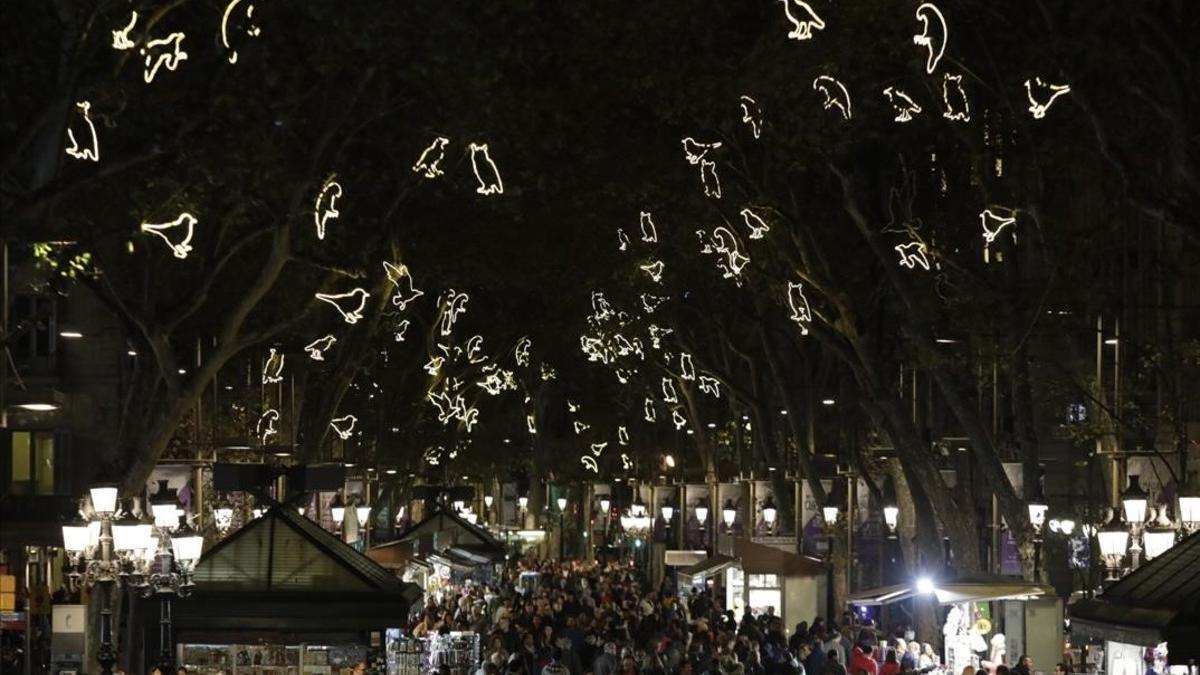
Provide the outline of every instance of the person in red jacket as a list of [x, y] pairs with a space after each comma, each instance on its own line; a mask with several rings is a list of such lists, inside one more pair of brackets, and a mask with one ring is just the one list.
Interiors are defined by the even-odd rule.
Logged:
[[850, 666], [849, 670], [852, 675], [861, 675], [862, 672], [868, 675], [879, 675], [878, 670], [878, 665], [871, 656], [872, 647], [868, 645], [864, 647], [860, 646], [854, 647], [850, 661]]
[[880, 675], [899, 675], [901, 670], [901, 666], [897, 658], [895, 649], [888, 649], [885, 661], [880, 672]]

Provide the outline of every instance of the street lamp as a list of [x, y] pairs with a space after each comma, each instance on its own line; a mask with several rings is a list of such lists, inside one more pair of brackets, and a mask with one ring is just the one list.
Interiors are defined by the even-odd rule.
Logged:
[[345, 514], [345, 504], [340, 494], [335, 494], [335, 496], [331, 503], [331, 516], [336, 526], [341, 526], [344, 520]]
[[635, 499], [629, 508], [630, 515], [636, 518], [640, 518], [646, 516], [646, 506], [639, 493], [636, 495]]
[[1200, 529], [1200, 483], [1190, 480], [1178, 494], [1178, 513], [1181, 527], [1189, 535]]
[[831, 495], [826, 498], [826, 502], [822, 509], [822, 514], [826, 527], [831, 527], [836, 524], [839, 514], [839, 506]]
[[1174, 545], [1176, 533], [1174, 526], [1166, 514], [1167, 510], [1165, 505], [1158, 509], [1158, 518], [1152, 521], [1145, 531], [1143, 538], [1145, 557], [1149, 560], [1163, 553]]
[[1040, 575], [1041, 551], [1043, 543], [1043, 528], [1049, 507], [1042, 496], [1040, 487], [1036, 495], [1032, 497], [1027, 505], [1030, 523], [1034, 533], [1033, 541], [1034, 549], [1034, 562], [1033, 567], [1035, 579]]
[[1129, 531], [1122, 525], [1118, 514], [1114, 511], [1111, 520], [1097, 532], [1097, 537], [1101, 552], [1105, 560], [1108, 573], [1107, 580], [1114, 580], [1118, 577], [1121, 567], [1121, 563], [1130, 539]]
[[568, 503], [568, 499], [564, 496], [559, 496], [556, 501], [558, 507], [559, 517], [560, 562], [565, 559], [565, 513]]
[[777, 518], [778, 511], [772, 497], [768, 496], [764, 502], [762, 509], [763, 517], [769, 531], [773, 531], [774, 529]]
[[674, 507], [669, 502], [661, 505], [660, 512], [663, 519], [669, 527], [675, 511]]
[[727, 499], [722, 509], [722, 514], [723, 520], [728, 532], [732, 532], [733, 526], [736, 520], [737, 512], [736, 507], [731, 499]]
[[694, 508], [694, 515], [699, 524], [703, 527], [707, 520], [709, 510], [705, 502], [699, 501]]
[[892, 502], [888, 502], [882, 507], [885, 523], [888, 529], [890, 539], [895, 539], [898, 525], [899, 507]]
[[1129, 549], [1131, 557], [1131, 566], [1135, 569], [1139, 566], [1141, 552], [1140, 537], [1145, 524], [1148, 501], [1148, 495], [1140, 486], [1139, 476], [1132, 473], [1129, 477], [1129, 487], [1122, 493], [1121, 499], [1124, 510], [1125, 519], [1130, 531]]

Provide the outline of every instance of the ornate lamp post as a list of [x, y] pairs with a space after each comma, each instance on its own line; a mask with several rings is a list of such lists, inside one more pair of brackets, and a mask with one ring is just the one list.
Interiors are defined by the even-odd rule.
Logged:
[[1180, 524], [1184, 532], [1189, 535], [1200, 530], [1200, 483], [1191, 480], [1179, 493], [1178, 500]]
[[1129, 486], [1121, 496], [1125, 519], [1130, 531], [1129, 548], [1131, 559], [1131, 567], [1135, 569], [1140, 565], [1141, 543], [1141, 535], [1145, 525], [1148, 502], [1148, 495], [1140, 486], [1139, 476], [1132, 473], [1129, 477]]
[[731, 498], [727, 499], [722, 509], [722, 515], [723, 521], [726, 527], [727, 534], [732, 534], [733, 530], [733, 526], [736, 522], [737, 510]]
[[1040, 574], [1041, 551], [1043, 543], [1043, 532], [1047, 514], [1049, 507], [1039, 489], [1037, 494], [1031, 499], [1027, 505], [1030, 523], [1034, 533], [1034, 570], [1035, 580]]
[[1121, 571], [1121, 563], [1129, 543], [1130, 536], [1129, 532], [1121, 522], [1118, 514], [1114, 511], [1111, 520], [1097, 532], [1097, 539], [1100, 547], [1101, 553], [1105, 560], [1108, 573], [1107, 580], [1111, 581], [1117, 579]]
[[888, 538], [893, 539], [897, 539], [897, 532], [899, 511], [899, 507], [889, 501], [882, 509], [886, 526], [888, 530]]
[[568, 504], [568, 500], [565, 496], [561, 496], [556, 499], [556, 504], [558, 508], [559, 518], [560, 561], [565, 560], [565, 511]]
[[1165, 505], [1157, 509], [1157, 519], [1152, 519], [1148, 526], [1145, 530], [1143, 536], [1144, 553], [1147, 560], [1154, 558], [1163, 553], [1175, 544], [1176, 532], [1174, 525], [1167, 516], [1167, 509]]
[[763, 504], [762, 510], [765, 523], [769, 532], [773, 532], [775, 528], [775, 524], [777, 520], [778, 511], [772, 497], [768, 496]]

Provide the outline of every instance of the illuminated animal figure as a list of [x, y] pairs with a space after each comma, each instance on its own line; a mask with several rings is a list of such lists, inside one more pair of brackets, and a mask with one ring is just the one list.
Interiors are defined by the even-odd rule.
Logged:
[[656, 227], [650, 212], [642, 211], [639, 217], [639, 222], [642, 235], [642, 241], [648, 243], [657, 243], [657, 236]]
[[941, 12], [934, 4], [927, 2], [920, 5], [916, 11], [916, 18], [922, 22], [922, 33], [913, 36], [914, 44], [925, 47], [927, 51], [926, 60], [926, 71], [928, 75], [933, 73], [944, 53], [948, 37], [948, 31], [945, 19]]
[[756, 101], [751, 96], [743, 95], [739, 98], [739, 102], [742, 109], [742, 117], [741, 121], [749, 126], [755, 139], [760, 137], [762, 129], [762, 113]]
[[342, 316], [345, 322], [351, 324], [356, 323], [363, 318], [363, 313], [369, 293], [360, 287], [348, 292], [337, 294], [316, 293], [314, 297], [333, 306]]
[[639, 266], [639, 268], [647, 273], [655, 283], [661, 283], [662, 276], [665, 266], [665, 265], [660, 259], [653, 262]]
[[245, 8], [239, 18], [242, 33], [251, 38], [260, 36], [261, 31], [260, 27], [254, 23], [253, 15], [255, 7], [253, 3], [240, 0], [231, 0], [224, 10], [220, 29], [222, 44], [228, 52], [227, 58], [230, 64], [236, 64], [238, 60], [238, 53], [236, 49], [231, 43], [230, 39], [233, 32], [232, 28], [238, 27], [233, 22], [235, 8], [241, 5]]
[[905, 124], [910, 121], [918, 114], [922, 112], [921, 106], [914, 101], [909, 95], [902, 91], [890, 86], [883, 90], [883, 93], [888, 99], [897, 114], [893, 121]]
[[266, 444], [268, 438], [277, 434], [276, 423], [278, 422], [280, 415], [278, 411], [274, 409], [269, 409], [261, 415], [256, 425], [256, 434], [259, 439], [260, 444]]
[[769, 225], [759, 216], [749, 208], [743, 208], [740, 212], [743, 218], [744, 223], [750, 231], [748, 237], [751, 239], [762, 239], [766, 233], [770, 231]]
[[980, 213], [980, 218], [983, 231], [983, 238], [987, 244], [992, 243], [1004, 228], [1015, 223], [1016, 217], [1010, 217], [1000, 216], [994, 213], [990, 209], [986, 209]]
[[479, 184], [476, 193], [487, 196], [504, 193], [504, 189], [502, 181], [496, 165], [490, 156], [488, 144], [482, 144], [470, 143], [469, 147], [473, 169]]
[[1029, 110], [1035, 119], [1043, 118], [1050, 107], [1057, 98], [1070, 92], [1070, 86], [1065, 84], [1059, 85], [1046, 83], [1038, 76], [1032, 81], [1028, 79], [1024, 82], [1030, 104]]
[[394, 265], [384, 260], [383, 265], [388, 280], [397, 288], [391, 299], [392, 304], [403, 311], [409, 303], [424, 295], [423, 291], [416, 289], [411, 274], [406, 265], [402, 264]]
[[852, 114], [850, 97], [844, 85], [836, 79], [827, 75], [821, 75], [814, 79], [812, 85], [813, 89], [821, 92], [824, 97], [823, 108], [827, 110], [834, 107], [838, 108], [845, 120], [852, 119]]
[[722, 146], [722, 142], [716, 142], [704, 143], [695, 141], [692, 137], [686, 137], [682, 141], [686, 161], [690, 164], [697, 165], [704, 159], [709, 151], [716, 150]]
[[134, 10], [128, 24], [124, 27], [120, 29], [112, 31], [112, 48], [116, 50], [128, 50], [134, 48], [135, 43], [129, 39], [129, 34], [135, 26], [138, 18], [138, 13]]
[[808, 335], [808, 326], [812, 320], [812, 315], [808, 300], [803, 292], [802, 284], [795, 282], [788, 282], [787, 291], [787, 300], [792, 313], [790, 319], [796, 322], [800, 327], [802, 334]]
[[809, 3], [803, 0], [783, 0], [786, 19], [793, 25], [793, 30], [787, 34], [788, 38], [802, 41], [812, 39], [812, 30], [821, 30], [825, 29], [825, 23], [815, 11]]
[[721, 188], [719, 178], [716, 171], [716, 163], [703, 158], [700, 163], [700, 172], [702, 185], [706, 196], [712, 197], [717, 199], [721, 198]]
[[920, 242], [909, 242], [909, 243], [898, 245], [893, 248], [900, 254], [900, 265], [908, 268], [913, 269], [919, 266], [926, 270], [930, 270], [930, 264], [927, 256], [925, 243]]
[[324, 240], [326, 233], [326, 227], [329, 220], [340, 218], [340, 212], [337, 208], [337, 201], [342, 195], [342, 186], [335, 180], [336, 176], [330, 176], [323, 184], [314, 204], [313, 214], [318, 240]]
[[330, 349], [333, 344], [337, 342], [337, 338], [332, 335], [327, 335], [305, 346], [304, 349], [312, 360], [320, 361], [324, 361], [324, 353]]
[[277, 352], [276, 348], [270, 348], [268, 357], [262, 372], [262, 383], [265, 384], [277, 383], [282, 381], [282, 373], [284, 366], [285, 356]]
[[186, 212], [181, 214], [172, 221], [163, 223], [142, 223], [140, 227], [142, 232], [158, 236], [167, 244], [176, 258], [186, 259], [189, 252], [193, 250], [190, 244], [194, 233], [194, 227], [198, 221], [194, 216]]
[[358, 420], [354, 415], [350, 414], [342, 417], [331, 419], [330, 426], [337, 434], [341, 439], [346, 440], [352, 435], [355, 427]]
[[95, 127], [90, 114], [90, 102], [86, 101], [76, 102], [76, 107], [79, 111], [86, 126], [86, 132], [79, 135], [86, 141], [90, 141], [89, 146], [81, 148], [79, 141], [73, 129], [68, 126], [67, 131], [68, 140], [70, 144], [65, 150], [66, 154], [77, 159], [99, 162], [99, 154], [98, 139]]
[[943, 115], [946, 119], [965, 122], [970, 121], [970, 111], [969, 102], [962, 84], [962, 75], [952, 75], [944, 73], [943, 84], [943, 98], [945, 105]]
[[435, 178], [443, 174], [440, 164], [444, 158], [449, 139], [439, 136], [424, 150], [412, 168], [414, 172], [422, 174], [427, 178]]
[[153, 81], [160, 68], [164, 67], [170, 71], [175, 71], [180, 62], [187, 59], [188, 55], [182, 48], [182, 41], [185, 37], [185, 33], [178, 32], [169, 34], [166, 38], [147, 41], [139, 52], [144, 58], [144, 82], [149, 83]]

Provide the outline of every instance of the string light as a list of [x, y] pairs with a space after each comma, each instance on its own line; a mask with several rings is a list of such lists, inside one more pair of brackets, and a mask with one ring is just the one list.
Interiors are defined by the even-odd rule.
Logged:
[[651, 294], [643, 293], [639, 295], [643, 310], [647, 314], [652, 314], [667, 298], [663, 296], [659, 296]]
[[439, 422], [445, 424], [451, 419], [461, 414], [459, 410], [465, 410], [465, 403], [460, 395], [452, 400], [447, 393], [431, 391], [427, 393], [426, 397], [437, 410]]
[[364, 288], [356, 288], [348, 292], [337, 294], [316, 293], [314, 297], [333, 306], [341, 315], [346, 323], [354, 324], [363, 318], [363, 313], [369, 294]]
[[449, 288], [441, 304], [443, 309], [442, 310], [440, 321], [440, 335], [449, 337], [460, 314], [465, 311], [466, 305], [469, 299], [466, 293], [459, 293]]
[[721, 190], [719, 178], [716, 171], [716, 163], [703, 158], [700, 163], [700, 172], [703, 189], [706, 196], [718, 199], [721, 199]]
[[391, 299], [392, 304], [402, 311], [406, 309], [407, 305], [422, 296], [424, 292], [415, 288], [414, 281], [408, 268], [403, 264], [394, 264], [384, 261], [383, 266], [388, 279], [397, 289]]
[[539, 364], [541, 379], [544, 381], [550, 381], [557, 378], [557, 373], [554, 368], [545, 363]]
[[656, 420], [656, 411], [653, 398], [648, 395], [644, 400], [644, 420], [653, 424]]
[[[1057, 98], [1070, 92], [1070, 86], [1065, 84], [1059, 85], [1046, 83], [1039, 77], [1035, 77], [1033, 81], [1027, 79], [1024, 83], [1030, 104], [1029, 111], [1035, 119], [1043, 119], [1050, 107]], [[1038, 90], [1036, 96], [1034, 90], [1035, 84]]]
[[532, 434], [536, 434], [537, 432], [535, 421], [535, 415], [531, 414], [526, 414], [526, 421], [528, 433]]
[[337, 219], [340, 215], [336, 203], [342, 195], [342, 186], [336, 181], [336, 174], [328, 177], [323, 184], [314, 204], [313, 213], [318, 239], [323, 240], [326, 234], [326, 226], [329, 219]]
[[527, 366], [529, 363], [529, 354], [531, 346], [531, 339], [525, 335], [518, 341], [514, 350], [514, 357], [518, 366]]
[[787, 291], [787, 300], [792, 313], [790, 319], [798, 324], [802, 335], [808, 335], [808, 326], [812, 320], [811, 310], [807, 299], [803, 292], [802, 284], [797, 282], [788, 282]]
[[586, 470], [591, 471], [597, 475], [599, 471], [597, 459], [588, 455], [581, 455], [580, 460]]
[[747, 228], [750, 230], [748, 238], [753, 239], [762, 239], [766, 233], [770, 231], [769, 225], [758, 215], [749, 208], [742, 208], [740, 213]]
[[601, 442], [599, 443], [594, 443], [590, 444], [590, 449], [593, 455], [599, 457], [607, 446], [609, 444], [606, 442]]
[[618, 241], [618, 250], [623, 252], [627, 250], [630, 244], [630, 239], [623, 229], [619, 228], [617, 229]]
[[[471, 160], [474, 173], [479, 183], [476, 193], [487, 196], [504, 193], [503, 184], [496, 166], [490, 155], [488, 144], [482, 144], [470, 143], [469, 147], [471, 155]], [[488, 178], [483, 177], [485, 172]], [[481, 162], [485, 165], [481, 168]]]
[[135, 26], [138, 18], [138, 13], [132, 10], [132, 15], [127, 25], [123, 28], [112, 31], [112, 48], [116, 50], [129, 50], [135, 48], [135, 43], [129, 39], [129, 34]]
[[339, 418], [335, 418], [330, 421], [330, 426], [343, 441], [350, 438], [357, 422], [357, 418], [352, 413]]
[[[236, 64], [238, 59], [237, 51], [231, 47], [228, 37], [228, 23], [235, 6], [239, 4], [242, 0], [231, 0], [224, 12], [221, 24], [221, 35], [222, 45], [229, 51], [228, 60], [230, 64]], [[259, 27], [252, 23], [254, 7], [253, 3], [247, 3], [245, 14], [245, 18], [248, 23], [245, 33], [251, 37], [255, 37], [259, 36], [261, 31]]]
[[757, 102], [751, 97], [747, 95], [741, 95], [739, 101], [742, 111], [742, 117], [741, 121], [750, 127], [753, 137], [756, 139], [760, 138], [762, 127], [762, 114]]
[[900, 123], [906, 123], [912, 120], [914, 116], [922, 112], [921, 106], [914, 101], [909, 95], [902, 91], [890, 86], [883, 90], [883, 94], [887, 97], [897, 114], [893, 121]]
[[946, 108], [943, 115], [946, 119], [965, 122], [970, 121], [970, 112], [969, 101], [962, 86], [962, 75], [951, 75], [944, 72], [943, 83], [943, 98]]
[[710, 376], [699, 375], [698, 386], [703, 393], [708, 394], [716, 398], [720, 398], [720, 383], [718, 379]]
[[262, 374], [262, 384], [268, 384], [277, 383], [282, 381], [282, 373], [284, 366], [285, 356], [277, 352], [276, 348], [269, 348], [269, 355], [264, 366]]
[[607, 300], [602, 292], [596, 291], [591, 292], [591, 304], [593, 311], [593, 316], [598, 322], [608, 318], [612, 314], [611, 305]]
[[654, 260], [656, 261], [639, 266], [639, 268], [647, 273], [653, 282], [660, 284], [665, 265], [661, 260]]
[[851, 120], [852, 114], [850, 97], [844, 85], [836, 79], [827, 75], [820, 75], [814, 79], [812, 85], [813, 89], [821, 92], [824, 97], [823, 108], [827, 110], [833, 107], [837, 107], [845, 120]]
[[662, 338], [674, 332], [673, 329], [659, 327], [655, 324], [651, 324], [648, 328], [648, 332], [650, 336], [652, 348], [658, 351], [662, 346]]
[[788, 33], [787, 38], [802, 41], [811, 39], [813, 30], [821, 30], [825, 29], [825, 23], [806, 0], [783, 0], [786, 18], [793, 25], [793, 29]]
[[[140, 51], [144, 58], [144, 82], [148, 84], [152, 82], [161, 67], [165, 67], [170, 71], [175, 71], [181, 61], [185, 60], [189, 57], [182, 49], [181, 44], [186, 35], [181, 32], [170, 33], [166, 38], [148, 41]], [[171, 47], [169, 51], [155, 51], [157, 48]]]
[[[943, 14], [934, 4], [927, 2], [920, 5], [916, 11], [916, 18], [922, 22], [922, 33], [913, 36], [913, 44], [926, 47], [927, 52], [926, 63], [926, 73], [932, 75], [944, 53], [948, 38], [948, 28]], [[932, 35], [930, 31], [935, 23], [938, 27]], [[935, 21], [930, 22], [931, 16]]]
[[678, 397], [673, 380], [667, 377], [663, 377], [661, 381], [661, 386], [664, 402], [672, 404], [678, 403]]
[[684, 380], [694, 380], [696, 375], [692, 357], [691, 354], [685, 353], [681, 353], [680, 358], [681, 378]]
[[445, 360], [442, 356], [433, 356], [421, 367], [431, 376], [436, 377], [439, 373], [442, 366]]
[[642, 241], [646, 243], [657, 243], [657, 231], [650, 212], [642, 211], [639, 216], [639, 223], [642, 235]]
[[428, 178], [435, 178], [444, 174], [439, 164], [444, 160], [446, 148], [449, 143], [449, 139], [438, 135], [429, 146], [425, 148], [412, 168], [413, 172], [421, 174]]
[[913, 241], [905, 244], [901, 244], [894, 247], [896, 251], [900, 254], [900, 266], [915, 269], [918, 265], [927, 271], [930, 269], [930, 264], [927, 256], [925, 243]]
[[256, 434], [260, 440], [260, 444], [265, 445], [269, 437], [277, 434], [276, 424], [280, 417], [278, 410], [274, 409], [268, 409], [261, 414], [256, 425]]
[[675, 426], [676, 430], [680, 430], [684, 428], [687, 423], [686, 419], [682, 416], [678, 409], [672, 411], [672, 419]]
[[65, 149], [66, 154], [77, 159], [99, 162], [99, 150], [97, 133], [90, 114], [90, 101], [79, 101], [75, 105], [80, 112], [84, 122], [87, 126], [91, 140], [90, 147], [81, 149], [78, 141], [73, 130], [68, 125], [67, 132], [68, 139], [70, 146]]
[[618, 427], [617, 431], [618, 441], [619, 445], [624, 446], [628, 446], [630, 440], [628, 431], [626, 426], [622, 425]]
[[[727, 279], [740, 277], [742, 269], [750, 262], [749, 258], [740, 252], [738, 240], [731, 230], [724, 226], [718, 226], [713, 231], [709, 240], [704, 242], [701, 253], [725, 255], [725, 259], [717, 262], [717, 268], [723, 272], [723, 278]], [[741, 282], [738, 278], [737, 282], [739, 286]]]
[[983, 238], [987, 244], [992, 243], [999, 234], [1005, 227], [1014, 224], [1016, 219], [1015, 216], [1000, 216], [994, 213], [989, 209], [984, 209], [980, 214], [980, 218], [983, 231]]
[[589, 429], [591, 426], [581, 421], [577, 420], [573, 422], [573, 427], [575, 435], [580, 435], [583, 431]]
[[626, 472], [632, 468], [633, 464], [629, 456], [623, 453], [621, 456], [622, 467]]
[[184, 212], [171, 221], [163, 223], [141, 223], [140, 228], [141, 232], [155, 235], [161, 238], [168, 246], [176, 258], [186, 259], [189, 252], [193, 250], [190, 244], [194, 233], [194, 227], [198, 221], [194, 216], [189, 213]]
[[488, 359], [487, 355], [479, 356], [483, 348], [483, 339], [481, 335], [475, 335], [468, 340], [466, 350], [468, 362], [472, 364], [479, 364]]
[[722, 143], [718, 141], [712, 142], [699, 142], [691, 137], [685, 137], [681, 142], [683, 147], [686, 161], [692, 165], [699, 165], [706, 156], [708, 152], [722, 147]]
[[394, 338], [396, 342], [401, 342], [405, 341], [406, 333], [410, 325], [410, 320], [404, 319], [397, 324], [394, 330]]
[[324, 361], [324, 352], [328, 351], [337, 340], [334, 335], [330, 334], [318, 339], [304, 347], [304, 349], [312, 360], [319, 361]]

